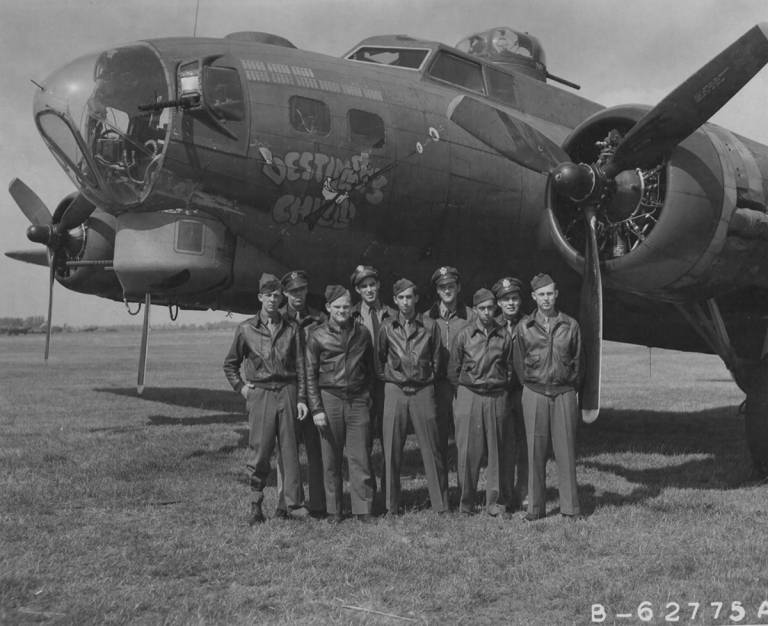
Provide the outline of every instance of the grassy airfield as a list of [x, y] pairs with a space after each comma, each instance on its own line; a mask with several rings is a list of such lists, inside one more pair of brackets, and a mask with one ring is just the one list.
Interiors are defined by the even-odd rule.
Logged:
[[[319, 521], [304, 523], [273, 520], [251, 530], [244, 522], [249, 494], [242, 475], [248, 447], [242, 400], [229, 389], [220, 367], [233, 332], [227, 331], [159, 331], [152, 334], [148, 388], [140, 399], [134, 389], [139, 332], [54, 335], [52, 362], [43, 366], [41, 336], [0, 337], [0, 623], [256, 624], [261, 623], [439, 623], [584, 624], [599, 621], [603, 604], [606, 624], [667, 623], [723, 624], [768, 623], [768, 486], [743, 484], [750, 471], [738, 407], [743, 397], [717, 358], [606, 344], [602, 418], [579, 432], [577, 471], [585, 521], [565, 522], [558, 516], [555, 466], [549, 464], [549, 518], [530, 526], [515, 518], [440, 516], [420, 509], [428, 495], [414, 444], [403, 476], [407, 514], [368, 525], [348, 520], [336, 528]], [[267, 513], [274, 511], [275, 493], [270, 487], [265, 501]], [[455, 500], [455, 465], [450, 478]]]

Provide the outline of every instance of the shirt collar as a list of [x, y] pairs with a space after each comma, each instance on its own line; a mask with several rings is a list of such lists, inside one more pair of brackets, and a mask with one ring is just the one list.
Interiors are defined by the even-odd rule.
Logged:
[[[491, 319], [491, 325], [487, 328], [488, 336], [501, 329], [502, 327], [495, 319]], [[486, 329], [480, 322], [479, 318], [477, 318], [474, 323], [473, 333], [478, 332], [485, 334]]]
[[[402, 314], [399, 310], [394, 321], [394, 322], [402, 327], [405, 327], [406, 320]], [[417, 312], [410, 321], [411, 323], [418, 324], [423, 326], [423, 321]]]
[[380, 303], [375, 307], [371, 307], [366, 301], [360, 301], [360, 313], [364, 315], [370, 316], [378, 312], [382, 308]]
[[[269, 321], [269, 316], [265, 313], [264, 309], [261, 309], [258, 316], [258, 325], [262, 325], [266, 327]], [[282, 322], [282, 316], [278, 316], [276, 323], [279, 326]]]

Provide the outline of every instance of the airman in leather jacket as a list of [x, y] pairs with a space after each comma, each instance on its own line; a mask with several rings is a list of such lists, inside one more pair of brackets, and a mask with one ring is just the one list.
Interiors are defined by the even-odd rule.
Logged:
[[309, 332], [306, 349], [308, 405], [313, 416], [324, 411], [320, 391], [322, 389], [339, 397], [348, 398], [369, 390], [374, 376], [372, 342], [370, 334], [362, 324], [350, 323], [349, 328], [342, 328], [330, 319]]
[[[296, 323], [282, 316], [281, 323], [274, 337], [270, 332], [261, 314], [241, 323], [236, 330], [232, 345], [225, 359], [223, 368], [227, 379], [235, 391], [239, 393], [247, 382], [259, 387], [276, 387], [291, 383], [298, 383], [297, 401], [306, 403], [307, 394], [304, 355], [301, 349], [300, 330]], [[242, 363], [245, 381], [239, 371]]]

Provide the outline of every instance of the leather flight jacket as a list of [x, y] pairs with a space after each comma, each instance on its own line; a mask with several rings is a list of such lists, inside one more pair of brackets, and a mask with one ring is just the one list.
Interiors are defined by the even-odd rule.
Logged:
[[385, 320], [379, 333], [377, 349], [377, 375], [385, 381], [396, 384], [405, 390], [414, 391], [434, 383], [438, 372], [442, 371], [442, 343], [439, 329], [435, 321], [426, 315], [416, 315], [410, 324], [410, 328], [406, 331], [405, 320], [399, 313], [397, 316]]
[[258, 315], [243, 322], [236, 329], [234, 339], [223, 365], [225, 376], [235, 391], [239, 393], [246, 383], [251, 383], [258, 387], [275, 389], [290, 383], [298, 383], [297, 402], [306, 402], [307, 394], [304, 358], [300, 338], [301, 332], [296, 323], [282, 316], [277, 330], [273, 336], [262, 317]]
[[440, 301], [437, 301], [424, 314], [435, 321], [440, 331], [442, 343], [441, 368], [438, 372], [437, 376], [438, 380], [447, 378], [447, 373], [446, 369], [449, 361], [449, 354], [450, 348], [458, 332], [468, 324], [476, 320], [477, 315], [473, 308], [467, 307], [463, 302], [458, 302], [456, 309], [452, 315], [447, 318], [441, 317]]
[[[511, 321], [506, 319], [504, 315], [500, 313], [493, 319], [508, 332], [513, 341], [513, 350], [514, 348], [514, 340], [516, 328], [518, 323], [522, 317], [522, 315], [515, 316]], [[511, 375], [510, 386], [510, 390], [520, 390], [522, 386], [515, 369], [512, 376]]]
[[580, 390], [584, 369], [583, 356], [580, 328], [576, 320], [560, 311], [550, 319], [549, 330], [542, 324], [535, 312], [524, 317], [517, 326], [515, 337], [515, 369], [518, 376], [525, 386], [541, 394], [552, 396], [573, 390]]
[[347, 399], [369, 391], [374, 377], [373, 352], [371, 336], [367, 329], [361, 324], [351, 322], [348, 328], [341, 328], [329, 319], [319, 326], [311, 330], [307, 339], [306, 354], [307, 378], [307, 392], [310, 411], [315, 415], [324, 411], [320, 391], [324, 390], [342, 398]]
[[477, 393], [492, 394], [508, 391], [513, 375], [513, 345], [512, 340], [506, 329], [495, 322], [485, 331], [478, 320], [459, 331], [451, 348], [448, 375], [449, 379], [454, 386], [461, 385]]
[[296, 322], [299, 327], [303, 329], [305, 339], [310, 330], [318, 326], [327, 320], [327, 315], [323, 312], [312, 307], [307, 306], [306, 313], [302, 315], [299, 311], [293, 309], [286, 304], [280, 308], [280, 312], [286, 317]]

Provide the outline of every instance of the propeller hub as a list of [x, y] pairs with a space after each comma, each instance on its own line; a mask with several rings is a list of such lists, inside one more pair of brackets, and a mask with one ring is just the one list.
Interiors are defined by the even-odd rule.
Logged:
[[584, 163], [578, 164], [567, 162], [556, 166], [552, 172], [552, 179], [554, 187], [557, 193], [568, 198], [573, 201], [578, 203], [584, 201], [593, 193], [596, 183], [596, 177], [593, 168]]
[[51, 244], [53, 238], [51, 226], [47, 225], [32, 225], [27, 228], [27, 237], [31, 242], [43, 244], [47, 246]]

